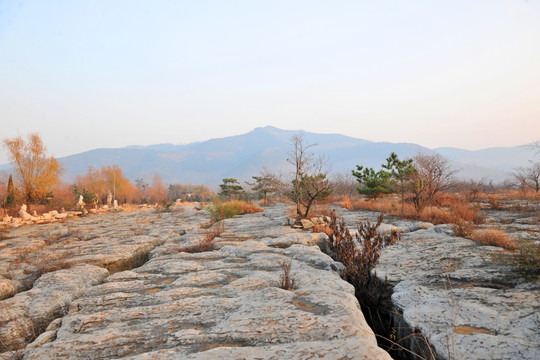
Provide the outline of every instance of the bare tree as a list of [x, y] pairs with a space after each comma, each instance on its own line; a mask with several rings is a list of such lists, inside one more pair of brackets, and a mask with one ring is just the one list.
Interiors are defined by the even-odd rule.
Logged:
[[515, 180], [517, 186], [524, 191], [529, 187], [537, 192], [540, 190], [540, 161], [530, 161], [531, 165], [528, 167], [522, 167], [515, 169], [512, 175]]
[[416, 209], [419, 213], [426, 206], [434, 204], [438, 197], [444, 192], [452, 188], [455, 185], [454, 176], [457, 171], [451, 168], [449, 159], [440, 154], [436, 153], [432, 155], [418, 153], [414, 158], [414, 166], [416, 173], [413, 177], [413, 184], [411, 189], [413, 196], [413, 202]]
[[288, 153], [287, 162], [294, 166], [294, 173], [291, 179], [280, 180], [276, 181], [282, 193], [288, 197], [295, 203], [298, 217], [307, 217], [312, 206], [317, 200], [326, 198], [331, 192], [331, 186], [327, 178], [326, 161], [322, 156], [317, 157], [309, 150], [316, 144], [307, 144], [301, 134], [296, 134], [291, 139], [291, 149]]

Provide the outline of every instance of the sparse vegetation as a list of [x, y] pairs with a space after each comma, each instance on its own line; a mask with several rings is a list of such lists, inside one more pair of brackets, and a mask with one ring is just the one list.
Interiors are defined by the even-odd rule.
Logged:
[[286, 290], [296, 290], [295, 280], [292, 276], [291, 271], [293, 260], [290, 256], [289, 258], [282, 260], [277, 260], [282, 272], [280, 276], [279, 285], [280, 288]]
[[507, 233], [499, 229], [489, 228], [491, 229], [481, 229], [472, 231], [470, 235], [470, 239], [484, 245], [498, 246], [508, 250], [515, 250], [518, 246]]
[[214, 199], [213, 204], [209, 205], [205, 208], [213, 222], [216, 222], [239, 215], [250, 214], [258, 212], [263, 212], [263, 209], [257, 206], [243, 201], [235, 200], [224, 202], [218, 199]]
[[288, 154], [287, 162], [295, 167], [292, 175], [292, 179], [280, 179], [275, 175], [273, 175], [273, 181], [280, 193], [284, 195], [294, 203], [296, 207], [296, 218], [307, 218], [310, 214], [311, 207], [317, 202], [329, 196], [332, 190], [330, 183], [327, 177], [327, 171], [325, 170], [326, 160], [320, 156], [316, 158], [310, 150], [316, 144], [307, 144], [302, 135], [294, 135], [291, 139], [291, 149]]
[[491, 255], [494, 261], [513, 267], [522, 277], [531, 281], [540, 281], [540, 245], [533, 243], [528, 243], [522, 242], [518, 244], [517, 249], [513, 252], [505, 252]]
[[386, 284], [375, 276], [372, 276], [371, 272], [377, 263], [380, 256], [380, 252], [383, 247], [393, 244], [399, 239], [399, 234], [393, 232], [389, 235], [380, 235], [377, 230], [383, 220], [383, 215], [380, 215], [375, 225], [366, 220], [358, 226], [357, 233], [353, 236], [346, 226], [343, 219], [339, 223], [335, 212], [332, 212], [330, 226], [333, 232], [330, 241], [334, 244], [333, 250], [338, 258], [345, 266], [345, 279], [355, 286], [357, 297], [362, 306], [369, 307], [377, 306], [379, 297]]

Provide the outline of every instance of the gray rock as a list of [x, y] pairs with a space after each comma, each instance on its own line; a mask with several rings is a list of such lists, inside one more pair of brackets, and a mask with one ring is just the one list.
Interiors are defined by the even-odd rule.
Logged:
[[404, 337], [410, 335], [405, 329], [419, 329], [442, 358], [471, 359], [531, 359], [540, 357], [540, 315], [540, 285], [532, 284], [525, 288], [503, 281], [508, 275], [508, 269], [488, 262], [490, 253], [501, 250], [494, 247], [481, 246], [470, 240], [448, 235], [448, 227], [439, 225], [429, 229], [406, 233], [397, 244], [384, 249], [375, 270], [379, 279], [387, 278], [390, 283], [394, 284], [392, 301], [403, 317], [395, 316], [403, 330], [399, 336]]
[[67, 312], [69, 304], [76, 298], [82, 295], [90, 285], [98, 285], [109, 273], [103, 268], [87, 265], [81, 265], [67, 270], [61, 270], [43, 275], [34, 285], [31, 290], [18, 294], [8, 299], [3, 300], [1, 304], [3, 310], [0, 314], [0, 338], [4, 347], [8, 350], [16, 350], [23, 344], [49, 325], [52, 320], [63, 315]]
[[[139, 266], [112, 274], [102, 283], [86, 288], [84, 295], [62, 302], [70, 307], [67, 315], [52, 324], [25, 350], [25, 359], [58, 359], [81, 358], [179, 359], [252, 358], [274, 359], [324, 357], [329, 358], [390, 359], [389, 355], [378, 347], [373, 332], [369, 329], [361, 312], [352, 286], [339, 277], [343, 266], [321, 252], [316, 245], [326, 239], [326, 235], [298, 231], [284, 226], [286, 206], [278, 205], [264, 209], [266, 214], [254, 214], [226, 220], [224, 232], [214, 240], [214, 251], [189, 253], [181, 250], [204, 239], [205, 231], [198, 226], [208, 220], [207, 215], [184, 206], [179, 213], [130, 212], [107, 216], [103, 215], [70, 220], [72, 228], [68, 237], [57, 240], [58, 249], [74, 248], [78, 253], [73, 260], [84, 261], [103, 250], [123, 243], [124, 238], [135, 244], [152, 244], [153, 249], [147, 256], [148, 261]], [[279, 285], [283, 270], [280, 264], [292, 258], [291, 278], [296, 281], [293, 290], [282, 290]], [[42, 279], [36, 282], [33, 289], [15, 296], [21, 304], [23, 295], [53, 286], [51, 277], [58, 272], [42, 276], [49, 277], [46, 288]], [[133, 253], [134, 248], [126, 247], [126, 253]], [[82, 229], [77, 234], [73, 229]], [[72, 283], [66, 279], [61, 283]]]

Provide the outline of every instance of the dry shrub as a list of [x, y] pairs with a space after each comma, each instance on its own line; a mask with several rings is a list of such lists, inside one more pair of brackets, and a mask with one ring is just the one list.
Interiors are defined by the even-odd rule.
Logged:
[[227, 218], [231, 218], [237, 215], [251, 214], [264, 211], [263, 209], [256, 205], [248, 203], [243, 201], [235, 200], [224, 202], [218, 199], [214, 200], [212, 205], [209, 205], [205, 208], [208, 213], [213, 221], [217, 222]]
[[434, 204], [435, 205], [441, 207], [453, 207], [457, 206], [462, 205], [464, 204], [464, 200], [457, 194], [449, 193], [444, 193], [440, 194]]
[[352, 205], [352, 201], [350, 197], [343, 195], [342, 196], [340, 203], [339, 203], [341, 207], [345, 208], [349, 210], [351, 210], [353, 209]]
[[517, 249], [517, 245], [509, 235], [503, 231], [499, 229], [481, 229], [473, 231], [470, 235], [470, 239], [471, 239], [481, 244], [485, 245], [498, 246], [508, 250], [513, 250]]
[[[330, 226], [333, 230], [333, 234], [330, 238], [333, 250], [336, 255], [345, 267], [345, 279], [355, 287], [357, 297], [361, 305], [367, 307], [372, 307], [377, 306], [383, 289], [387, 284], [383, 281], [379, 280], [376, 275], [371, 276], [371, 271], [377, 263], [380, 256], [380, 252], [383, 247], [393, 244], [399, 239], [399, 234], [394, 232], [390, 235], [382, 235], [376, 232], [383, 220], [383, 215], [379, 216], [377, 223], [372, 224], [368, 221], [361, 223], [358, 227], [358, 233], [353, 236], [345, 225], [344, 220], [338, 222], [335, 212], [332, 212]], [[358, 248], [355, 243], [361, 244]]]
[[296, 290], [295, 281], [292, 277], [291, 271], [293, 259], [290, 257], [284, 260], [277, 260], [279, 265], [282, 270], [280, 277], [279, 286], [281, 289], [288, 290]]
[[453, 231], [455, 236], [463, 237], [465, 238], [469, 238], [474, 229], [473, 224], [470, 222], [465, 220], [458, 217], [454, 217], [451, 224], [451, 227]]
[[395, 197], [387, 197], [371, 200], [363, 200], [359, 199], [355, 200], [350, 200], [350, 204], [347, 208], [350, 210], [361, 210], [379, 212], [389, 215], [399, 216], [409, 218], [416, 218], [417, 214], [415, 210], [413, 205], [409, 203], [405, 203], [402, 210], [401, 200]]
[[531, 189], [531, 190], [528, 189], [524, 191], [522, 190], [505, 190], [500, 192], [501, 197], [502, 197], [506, 200], [530, 200], [528, 201], [540, 200], [540, 192], [538, 192], [538, 193]]
[[213, 243], [214, 239], [220, 236], [225, 230], [224, 223], [221, 221], [205, 229], [204, 230], [204, 237], [199, 240], [197, 244], [182, 246], [174, 250], [177, 252], [196, 253], [211, 251], [213, 250]]
[[242, 214], [251, 214], [260, 212], [264, 212], [264, 210], [258, 206], [254, 204], [249, 203], [242, 201], [237, 201], [239, 204], [242, 210]]
[[484, 218], [478, 210], [477, 208], [467, 204], [460, 204], [452, 207], [451, 211], [454, 216], [458, 217], [463, 220], [471, 222], [476, 225], [482, 224], [484, 222]]
[[449, 210], [436, 207], [425, 207], [419, 215], [419, 217], [422, 221], [426, 221], [435, 224], [435, 225], [440, 224], [447, 224], [453, 222], [453, 217]]
[[495, 195], [488, 195], [487, 198], [487, 200], [489, 204], [491, 209], [496, 210], [502, 210], [503, 207], [501, 202], [499, 196]]

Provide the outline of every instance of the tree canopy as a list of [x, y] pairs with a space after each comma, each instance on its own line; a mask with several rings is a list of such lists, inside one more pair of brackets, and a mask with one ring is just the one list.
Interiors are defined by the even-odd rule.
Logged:
[[46, 156], [46, 148], [37, 132], [28, 135], [26, 142], [21, 136], [11, 139], [4, 139], [3, 142], [8, 151], [8, 155], [13, 166], [24, 193], [25, 199], [28, 203], [35, 202], [51, 193], [54, 185], [60, 182], [59, 176], [62, 174], [62, 168], [58, 161], [53, 157]]

